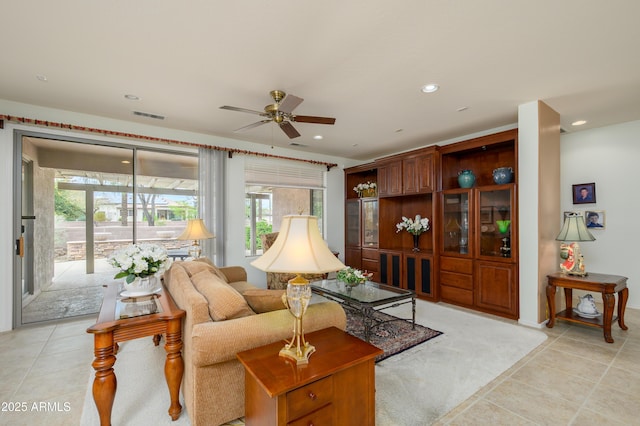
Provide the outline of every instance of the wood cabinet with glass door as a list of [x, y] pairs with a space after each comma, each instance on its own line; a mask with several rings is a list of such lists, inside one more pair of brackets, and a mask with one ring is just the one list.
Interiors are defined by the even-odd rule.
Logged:
[[353, 189], [360, 183], [378, 183], [377, 169], [369, 164], [345, 169], [345, 264], [350, 267], [367, 271], [373, 273], [373, 281], [378, 279], [379, 262], [378, 253], [378, 204], [377, 190], [366, 193], [359, 193]]
[[[517, 130], [510, 130], [441, 147], [440, 152], [440, 176], [442, 188], [440, 200], [439, 246], [438, 286], [441, 300], [473, 309], [514, 319], [518, 318], [518, 274], [516, 190], [517, 174]], [[513, 172], [513, 182], [496, 185], [492, 171], [501, 167], [510, 167]], [[461, 188], [457, 177], [462, 170], [471, 170], [476, 178], [472, 188]]]

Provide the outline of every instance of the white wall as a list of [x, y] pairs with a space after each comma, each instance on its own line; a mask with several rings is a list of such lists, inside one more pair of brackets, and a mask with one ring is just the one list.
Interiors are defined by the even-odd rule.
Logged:
[[[12, 266], [14, 257], [12, 212], [13, 208], [13, 148], [14, 130], [18, 129], [90, 139], [94, 139], [139, 144], [138, 142], [125, 139], [18, 124], [4, 121], [4, 129], [0, 129], [0, 199], [7, 203], [0, 214], [0, 332], [10, 330], [12, 326], [13, 283]], [[219, 146], [296, 158], [309, 158], [308, 153], [282, 148], [271, 149], [267, 146], [212, 136], [122, 121], [17, 103], [0, 99], [0, 114], [43, 120], [177, 140], [201, 144]], [[229, 161], [227, 169], [227, 185], [226, 218], [228, 230], [225, 236], [226, 250], [226, 265], [245, 265], [251, 278], [258, 284], [266, 282], [265, 274], [248, 265], [251, 259], [245, 259], [244, 252], [244, 155], [235, 154]], [[354, 161], [342, 158], [313, 154], [313, 160], [339, 164], [328, 173], [327, 186], [326, 239], [330, 247], [344, 252], [344, 198], [343, 169], [358, 163]]]
[[[587, 271], [619, 275], [628, 277], [629, 298], [627, 307], [640, 308], [640, 272], [636, 267], [635, 248], [640, 240], [640, 233], [638, 217], [640, 210], [640, 198], [635, 182], [635, 174], [640, 172], [640, 120], [617, 125], [565, 134], [561, 138], [561, 199], [563, 211], [605, 210], [606, 229], [592, 231], [597, 241], [581, 243]], [[574, 205], [572, 201], [572, 184], [596, 182], [596, 203]]]

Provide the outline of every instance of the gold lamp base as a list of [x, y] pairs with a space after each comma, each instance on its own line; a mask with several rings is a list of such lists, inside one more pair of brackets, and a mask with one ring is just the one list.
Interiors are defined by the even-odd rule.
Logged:
[[290, 344], [285, 345], [279, 352], [279, 356], [287, 357], [295, 361], [297, 365], [303, 365], [309, 363], [309, 358], [311, 354], [315, 352], [315, 347], [311, 345], [306, 341], [302, 347], [295, 346], [295, 347]]
[[294, 317], [294, 326], [292, 339], [284, 347], [279, 353], [279, 355], [295, 360], [297, 365], [308, 364], [310, 355], [315, 352], [315, 347], [305, 341], [302, 323], [303, 316], [306, 311], [311, 295], [311, 291], [308, 280], [304, 279], [299, 273], [296, 277], [289, 281], [286, 293], [283, 297], [283, 301], [291, 313]]

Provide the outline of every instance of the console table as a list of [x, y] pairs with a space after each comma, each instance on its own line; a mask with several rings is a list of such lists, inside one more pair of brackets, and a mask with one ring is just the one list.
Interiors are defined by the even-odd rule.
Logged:
[[238, 353], [237, 357], [245, 368], [245, 421], [247, 426], [328, 424], [375, 425], [375, 357], [382, 354], [382, 350], [335, 327], [331, 327], [305, 335], [306, 340], [316, 348], [308, 364], [297, 366], [295, 361], [278, 355], [285, 342], [278, 342]]
[[95, 359], [92, 365], [96, 371], [93, 387], [93, 395], [99, 415], [101, 426], [109, 426], [111, 422], [111, 412], [116, 393], [117, 382], [113, 367], [116, 361], [118, 343], [142, 337], [153, 336], [153, 340], [157, 347], [160, 340], [160, 335], [165, 334], [166, 340], [165, 348], [167, 355], [164, 371], [169, 391], [171, 402], [168, 412], [173, 421], [181, 415], [182, 407], [179, 401], [179, 392], [184, 369], [184, 363], [181, 355], [182, 343], [181, 337], [182, 322], [185, 312], [177, 307], [165, 287], [152, 296], [124, 299], [120, 295], [121, 287], [119, 283], [113, 283], [105, 286], [103, 301], [97, 323], [87, 329], [88, 333], [94, 334], [94, 349]]
[[[611, 328], [613, 320], [617, 320], [621, 329], [625, 330], [629, 329], [624, 323], [624, 315], [628, 296], [627, 277], [595, 273], [590, 273], [586, 276], [576, 276], [563, 273], [555, 273], [547, 276], [548, 280], [546, 291], [550, 317], [546, 327], [553, 328], [556, 318], [596, 327], [603, 328], [605, 342], [613, 343], [614, 341], [611, 335]], [[585, 318], [580, 316], [573, 311], [572, 289], [578, 289], [593, 292], [601, 293], [604, 307], [604, 311], [601, 316], [594, 318]], [[557, 287], [564, 287], [566, 309], [556, 314], [555, 297]], [[617, 318], [613, 316], [616, 292], [618, 296], [618, 303]]]

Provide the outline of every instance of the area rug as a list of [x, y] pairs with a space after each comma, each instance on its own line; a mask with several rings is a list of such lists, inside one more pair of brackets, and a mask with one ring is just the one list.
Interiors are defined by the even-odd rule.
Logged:
[[[417, 300], [416, 322], [443, 331], [442, 335], [376, 363], [376, 426], [421, 426], [433, 424], [441, 417], [485, 386], [543, 342], [547, 336], [538, 330], [499, 320], [495, 320], [445, 305]], [[112, 416], [112, 425], [159, 425], [184, 426], [191, 424], [185, 411], [176, 422], [172, 422], [168, 415], [169, 397], [162, 371], [166, 354], [162, 345], [155, 347], [149, 338], [129, 341], [122, 344], [115, 367], [118, 385]], [[80, 425], [94, 426], [100, 423], [92, 396], [93, 371], [91, 368]], [[407, 313], [406, 306], [388, 310], [389, 314], [405, 317]]]
[[[412, 323], [391, 315], [378, 311], [374, 311], [373, 318], [379, 325], [372, 328], [369, 338], [369, 342], [375, 346], [383, 350], [383, 354], [375, 358], [377, 362], [402, 352], [419, 344], [427, 341], [442, 334], [443, 333], [418, 324], [412, 327]], [[350, 310], [346, 310], [347, 318], [347, 332], [365, 341], [364, 323], [362, 315]]]

